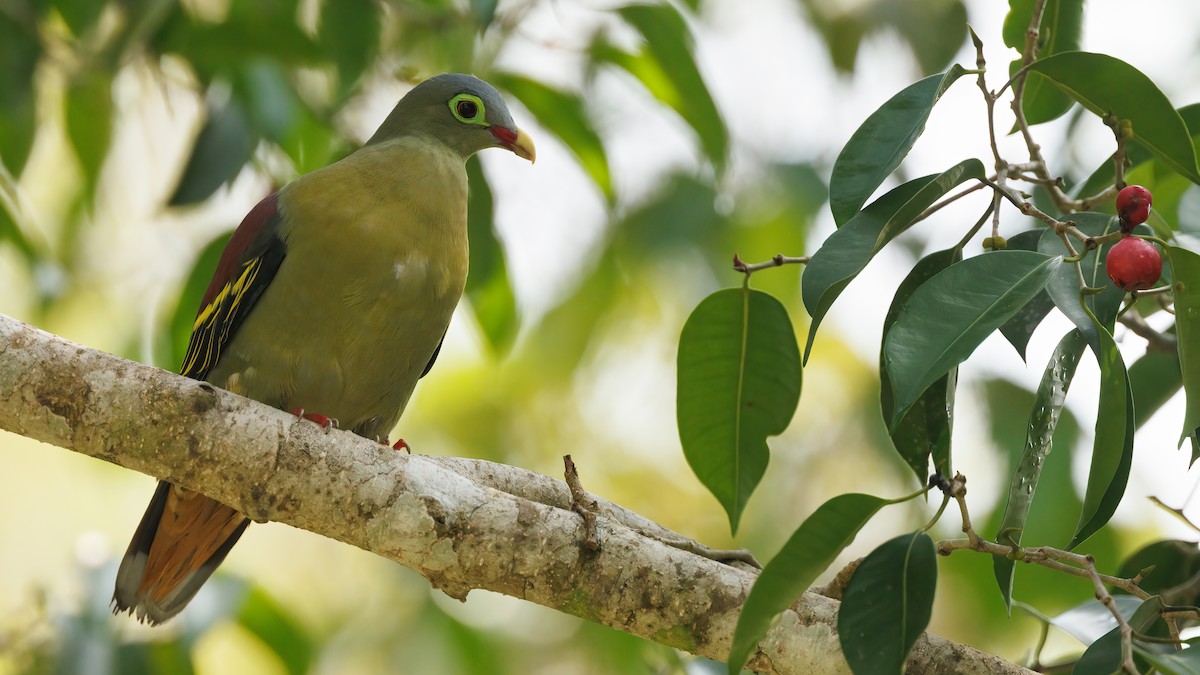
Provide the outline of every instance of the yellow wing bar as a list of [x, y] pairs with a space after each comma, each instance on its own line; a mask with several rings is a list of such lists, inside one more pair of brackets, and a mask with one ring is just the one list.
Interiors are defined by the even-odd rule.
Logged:
[[216, 363], [234, 325], [249, 307], [243, 304], [248, 292], [255, 287], [255, 281], [262, 267], [263, 257], [256, 257], [243, 263], [238, 276], [225, 284], [209, 304], [203, 308], [195, 321], [180, 374], [201, 380]]

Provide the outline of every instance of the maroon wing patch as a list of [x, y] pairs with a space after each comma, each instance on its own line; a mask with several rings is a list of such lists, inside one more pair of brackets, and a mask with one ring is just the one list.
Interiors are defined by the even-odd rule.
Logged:
[[258, 299], [274, 277], [286, 254], [286, 247], [278, 236], [278, 193], [272, 193], [257, 204], [247, 215], [232, 236], [221, 256], [214, 275], [203, 297], [180, 371], [183, 375], [202, 380], [217, 362], [222, 349], [233, 336]]

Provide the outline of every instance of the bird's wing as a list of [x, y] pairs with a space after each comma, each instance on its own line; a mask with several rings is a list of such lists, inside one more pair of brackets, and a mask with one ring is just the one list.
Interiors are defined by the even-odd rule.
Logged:
[[214, 275], [203, 297], [180, 371], [183, 375], [196, 379], [204, 379], [217, 362], [223, 348], [233, 336], [276, 274], [286, 254], [286, 247], [278, 235], [278, 192], [263, 199], [248, 213], [232, 236], [221, 256]]
[[422, 378], [429, 373], [437, 359], [444, 342], [445, 334], [444, 334], [431, 356], [418, 379]]
[[[249, 522], [240, 512], [198, 493], [186, 491], [162, 480], [132, 540], [119, 568], [113, 600], [116, 612], [128, 610], [152, 624], [161, 623], [181, 610], [218, 566]], [[276, 273], [287, 251], [278, 234], [279, 218], [276, 192], [259, 202], [242, 221], [225, 248], [201, 303], [181, 369], [182, 375], [203, 380], [219, 359], [222, 348], [228, 343]]]

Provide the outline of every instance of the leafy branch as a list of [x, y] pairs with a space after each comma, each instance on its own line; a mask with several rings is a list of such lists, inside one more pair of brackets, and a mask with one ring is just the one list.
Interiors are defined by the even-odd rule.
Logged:
[[[1157, 158], [1185, 178], [1200, 183], [1195, 148], [1182, 117], [1149, 79], [1131, 66], [1106, 55], [1077, 51], [1077, 43], [1057, 29], [1061, 4], [1048, 14], [1048, 0], [1031, 1], [1018, 59], [1000, 90], [989, 89], [982, 40], [971, 30], [977, 58], [974, 71], [957, 66], [914, 83], [892, 97], [864, 121], [835, 160], [829, 185], [830, 207], [837, 230], [809, 257], [777, 257], [751, 265], [734, 256], [734, 270], [744, 273], [803, 262], [802, 300], [811, 317], [804, 361], [811, 356], [817, 328], [841, 293], [888, 242], [953, 203], [986, 188], [991, 198], [979, 219], [955, 245], [923, 256], [899, 286], [884, 322], [880, 353], [881, 408], [894, 448], [922, 482], [932, 461], [936, 474], [957, 476], [944, 490], [959, 506], [966, 538], [938, 543], [938, 554], [968, 549], [993, 555], [1004, 602], [1011, 606], [1012, 562], [1022, 561], [1086, 579], [1117, 625], [1111, 644], [1121, 648], [1113, 667], [1136, 673], [1137, 636], [1163, 615], [1178, 648], [1178, 619], [1191, 618], [1185, 611], [1163, 611], [1161, 600], [1140, 587], [1141, 573], [1125, 578], [1100, 573], [1093, 558], [1070, 551], [1107, 524], [1123, 497], [1134, 453], [1136, 383], [1112, 336], [1118, 321], [1157, 350], [1177, 351], [1189, 403], [1183, 431], [1195, 441], [1200, 419], [1200, 291], [1200, 256], [1156, 239], [1171, 259], [1172, 282], [1152, 289], [1161, 268], [1158, 251], [1142, 239], [1125, 240], [1150, 211], [1147, 189], [1140, 220], [1129, 219], [1122, 203], [1127, 164]], [[1032, 332], [1055, 306], [1075, 324], [1050, 358], [1031, 413], [1025, 451], [1015, 470], [998, 540], [989, 542], [974, 531], [967, 513], [965, 479], [951, 469], [950, 444], [958, 366], [991, 334], [1001, 331], [1023, 357]], [[935, 565], [921, 557], [926, 545], [922, 530], [882, 544], [855, 569], [842, 571], [832, 588], [846, 590], [840, 626], [872, 626], [841, 645], [852, 665], [889, 672], [932, 604]], [[1078, 523], [1067, 550], [1020, 544], [1038, 481], [1076, 365], [1089, 348], [1099, 362], [1102, 380], [1090, 470]], [[735, 672], [782, 602], [807, 586], [886, 500], [868, 495], [839, 495], [815, 510], [765, 569], [739, 621], [729, 672]], [[966, 74], [972, 74], [985, 102], [992, 171], [971, 157], [942, 172], [912, 179], [868, 201], [908, 154], [944, 91]], [[1112, 130], [1115, 146], [1111, 179], [1100, 169], [1071, 196], [1063, 178], [1054, 176], [1031, 127], [1059, 116], [1078, 102]], [[1012, 162], [1000, 151], [995, 106], [1007, 95], [1027, 158]], [[1176, 318], [1175, 335], [1154, 330], [1132, 308], [1139, 294], [1151, 295]], [[1149, 250], [1153, 275], [1115, 276], [1109, 250]], [[744, 458], [735, 445], [730, 456], [688, 456], [705, 485], [721, 483], [705, 476]], [[1046, 226], [1004, 238], [1000, 235], [1003, 203]], [[1133, 617], [1122, 614], [1105, 583], [1146, 601]], [[738, 502], [723, 500], [734, 524], [760, 473], [739, 482]], [[964, 246], [991, 220], [983, 255], [963, 257]], [[904, 590], [885, 601], [861, 590], [874, 587]], [[762, 339], [763, 326], [756, 326], [741, 313], [744, 334]], [[1120, 220], [1093, 210], [1116, 199]], [[870, 618], [891, 612], [904, 619], [877, 626]], [[1096, 660], [1109, 642], [1090, 648], [1083, 658]], [[880, 568], [893, 571], [890, 586], [878, 577]], [[1063, 96], [1062, 104], [1046, 105], [1047, 93]], [[744, 354], [735, 367], [751, 372]], [[686, 329], [680, 350], [692, 349]], [[1005, 43], [1017, 47], [1006, 26]], [[681, 435], [691, 433], [681, 416]], [[1034, 203], [1038, 190], [1048, 199]]]
[[[936, 545], [937, 554], [947, 557], [956, 551], [969, 550], [1003, 557], [1028, 564], [1033, 564], [1091, 581], [1096, 599], [1109, 609], [1119, 628], [1122, 638], [1122, 669], [1129, 673], [1139, 672], [1133, 662], [1133, 631], [1128, 622], [1116, 605], [1105, 585], [1118, 588], [1143, 600], [1149, 600], [1151, 595], [1140, 588], [1143, 573], [1127, 579], [1099, 573], [1094, 557], [1046, 546], [1029, 547], [1007, 546], [985, 539], [978, 534], [971, 521], [966, 500], [966, 477], [957, 473], [952, 479], [942, 481], [939, 486], [946, 495], [955, 500], [959, 508], [965, 538], [939, 541]], [[1176, 644], [1179, 640], [1178, 628], [1174, 624], [1173, 618], [1165, 616]]]

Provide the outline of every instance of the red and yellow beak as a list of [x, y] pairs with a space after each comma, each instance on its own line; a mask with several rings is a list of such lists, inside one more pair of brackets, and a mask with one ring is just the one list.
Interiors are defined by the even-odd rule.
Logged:
[[536, 161], [536, 150], [531, 137], [519, 128], [514, 130], [498, 126], [491, 126], [490, 131], [500, 142], [501, 146], [511, 151], [518, 156], [528, 160], [532, 163]]

